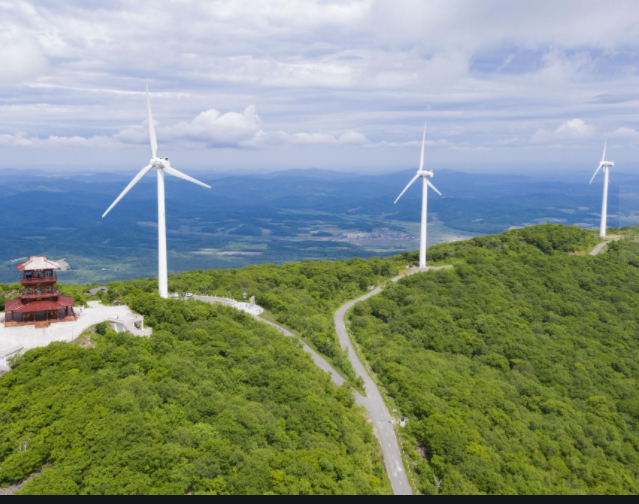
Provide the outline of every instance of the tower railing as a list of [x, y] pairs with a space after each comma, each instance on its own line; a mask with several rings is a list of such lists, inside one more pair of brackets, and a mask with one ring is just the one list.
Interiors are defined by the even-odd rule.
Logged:
[[59, 289], [53, 289], [49, 290], [45, 289], [37, 289], [29, 291], [24, 291], [20, 292], [20, 299], [37, 299], [41, 298], [54, 297], [54, 296], [58, 297], [61, 295]]
[[23, 285], [31, 285], [49, 283], [55, 283], [58, 279], [57, 274], [53, 273], [49, 275], [28, 275], [24, 273], [20, 275], [20, 283]]

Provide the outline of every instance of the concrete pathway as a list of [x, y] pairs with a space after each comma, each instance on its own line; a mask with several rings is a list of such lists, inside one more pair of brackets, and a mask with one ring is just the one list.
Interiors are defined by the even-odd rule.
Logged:
[[[395, 495], [412, 495], [412, 490], [404, 469], [401, 450], [394, 429], [392, 418], [384, 402], [382, 395], [365, 368], [358, 358], [347, 331], [345, 323], [345, 317], [347, 313], [355, 304], [368, 299], [382, 292], [384, 285], [343, 306], [336, 313], [334, 318], [336, 329], [341, 346], [348, 353], [348, 357], [354, 367], [356, 374], [364, 379], [367, 396], [366, 397], [355, 391], [356, 404], [365, 407], [374, 426], [375, 434], [379, 441], [383, 451], [384, 461], [392, 486]], [[346, 381], [323, 358], [304, 343], [302, 348], [312, 356], [313, 360], [318, 367], [330, 374], [333, 382], [340, 387]], [[452, 266], [444, 266], [412, 270], [391, 280], [396, 283], [403, 278], [418, 273], [452, 268]], [[287, 337], [294, 337], [293, 333], [279, 325], [253, 315], [255, 319], [271, 326]], [[194, 296], [194, 299], [214, 304], [219, 303], [238, 308], [234, 304], [226, 302], [221, 298], [201, 296]]]
[[245, 312], [252, 316], [258, 316], [265, 312], [263, 308], [257, 305], [252, 305], [246, 302], [239, 302], [229, 298], [214, 297], [194, 295], [190, 299], [203, 301], [203, 302], [224, 304], [225, 305]]
[[137, 321], [143, 320], [142, 316], [132, 313], [128, 306], [110, 307], [104, 306], [96, 301], [88, 302], [89, 308], [80, 309], [76, 307], [76, 312], [81, 312], [77, 321], [51, 324], [48, 328], [36, 329], [35, 325], [7, 328], [0, 323], [0, 352], [19, 347], [23, 347], [24, 351], [35, 348], [46, 346], [55, 341], [64, 341], [69, 342], [76, 338], [85, 330], [94, 325], [111, 320], [122, 320], [132, 324]]
[[607, 245], [611, 243], [611, 241], [607, 241], [597, 245], [590, 254], [592, 256], [596, 256], [602, 252]]
[[598, 255], [605, 250], [606, 246], [613, 242], [621, 240], [621, 236], [613, 236], [613, 237], [604, 242], [597, 245], [590, 254], [592, 256], [596, 256]]
[[[358, 403], [362, 405], [367, 409], [376, 429], [376, 434], [382, 446], [385, 463], [395, 495], [412, 495], [412, 491], [403, 465], [402, 454], [392, 421], [391, 415], [378, 388], [357, 355], [346, 328], [345, 318], [348, 311], [358, 303], [366, 300], [382, 292], [384, 284], [365, 295], [342, 306], [336, 313], [334, 319], [336, 329], [341, 346], [347, 353], [357, 375], [364, 378], [367, 397], [360, 396]], [[432, 268], [416, 269], [392, 279], [391, 282], [397, 282], [403, 278], [421, 272], [452, 268], [452, 266], [445, 266]]]

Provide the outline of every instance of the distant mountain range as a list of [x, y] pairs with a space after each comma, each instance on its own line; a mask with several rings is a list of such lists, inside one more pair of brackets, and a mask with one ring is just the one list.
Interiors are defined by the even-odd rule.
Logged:
[[[343, 240], [344, 234], [379, 232], [380, 237], [391, 231], [414, 236], [418, 234], [420, 190], [411, 190], [397, 206], [392, 203], [411, 178], [414, 170], [373, 176], [317, 170], [294, 170], [286, 172], [244, 175], [214, 174], [197, 176], [213, 187], [209, 191], [172, 178], [167, 181], [167, 223], [169, 231], [169, 269], [174, 272], [203, 268], [238, 267], [265, 261], [279, 263], [309, 259], [344, 259], [349, 257], [394, 254], [403, 249], [417, 249], [417, 243], [379, 240], [379, 243]], [[105, 220], [100, 217], [130, 180], [134, 173], [52, 174], [37, 170], [23, 171], [1, 170], [0, 175], [0, 195], [3, 215], [0, 242], [0, 281], [12, 281], [16, 275], [10, 260], [38, 253], [67, 258], [72, 268], [65, 277], [69, 282], [102, 281], [155, 275], [157, 205], [154, 177], [146, 177]], [[587, 173], [583, 182], [544, 182], [523, 176], [476, 174], [437, 170], [434, 182], [445, 197], [431, 197], [429, 205], [434, 224], [429, 230], [429, 243], [499, 232], [512, 228], [547, 222], [596, 227], [601, 203], [601, 182], [589, 186]], [[614, 173], [610, 200], [611, 226], [639, 223], [639, 176]]]

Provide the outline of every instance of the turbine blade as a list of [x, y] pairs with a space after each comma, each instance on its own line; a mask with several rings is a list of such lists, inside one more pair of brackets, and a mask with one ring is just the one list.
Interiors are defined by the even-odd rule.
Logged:
[[425, 158], [425, 141], [427, 124], [425, 124], [423, 139], [422, 146], [421, 154], [420, 167], [420, 171], [422, 171], [424, 166]]
[[602, 168], [602, 164], [600, 164], [592, 178], [590, 182], [590, 186], [601, 169]]
[[153, 167], [154, 166], [150, 165], [141, 170], [115, 201], [103, 215], [102, 218], [104, 218], [117, 204]]
[[419, 174], [415, 176], [400, 195], [395, 202], [396, 205], [398, 201], [399, 201], [406, 192], [420, 176]]
[[164, 171], [169, 174], [182, 179], [196, 184], [206, 188], [211, 189], [209, 185], [203, 183], [193, 178], [188, 176], [181, 172], [171, 167], [166, 167], [168, 168], [164, 168]]
[[155, 129], [152, 114], [150, 99], [148, 86], [148, 82], [146, 86], [147, 101], [148, 117], [150, 136], [150, 140], [152, 152], [152, 157], [155, 158], [157, 157], [157, 151], [158, 147]]
[[441, 196], [443, 196], [441, 192], [435, 188], [435, 186], [427, 179], [426, 181], [429, 187], [435, 191], [435, 192]]
[[604, 151], [602, 159], [602, 164], [605, 161], [607, 149], [607, 138], [606, 140], [604, 150]]

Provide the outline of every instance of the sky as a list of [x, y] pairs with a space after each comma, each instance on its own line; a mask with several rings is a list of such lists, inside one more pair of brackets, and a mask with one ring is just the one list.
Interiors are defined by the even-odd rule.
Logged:
[[427, 122], [427, 165], [433, 169], [451, 167], [468, 171], [510, 172], [584, 170], [588, 178], [600, 160], [605, 138], [609, 137], [609, 157], [623, 171], [636, 173], [639, 148], [639, 9], [635, 0], [481, 0], [283, 0], [43, 1], [0, 0], [0, 168], [9, 169], [138, 171], [150, 158], [144, 89], [149, 84], [161, 156], [170, 156], [173, 165], [185, 171], [267, 172], [300, 167], [375, 173], [417, 168], [423, 128]]

